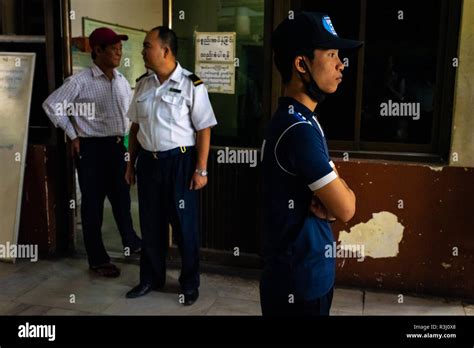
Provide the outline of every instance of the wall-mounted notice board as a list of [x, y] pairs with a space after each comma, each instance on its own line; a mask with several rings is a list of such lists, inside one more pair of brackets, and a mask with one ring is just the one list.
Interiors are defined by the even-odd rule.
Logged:
[[[26, 156], [30, 109], [36, 54], [32, 53], [22, 53], [0, 52], [0, 164], [2, 168], [2, 177], [0, 181], [0, 246], [17, 245], [22, 196], [23, 180]], [[14, 259], [1, 257], [0, 261], [14, 261]]]

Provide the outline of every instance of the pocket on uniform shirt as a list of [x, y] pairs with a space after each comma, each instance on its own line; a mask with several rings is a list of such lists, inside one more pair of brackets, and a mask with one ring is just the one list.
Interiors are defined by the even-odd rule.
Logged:
[[153, 110], [153, 94], [149, 93], [145, 95], [141, 96], [136, 99], [136, 106], [137, 116], [139, 123], [142, 122], [146, 122], [150, 116]]
[[164, 102], [175, 106], [180, 107], [183, 105], [183, 96], [179, 95], [168, 94], [164, 94], [161, 98]]
[[162, 102], [160, 106], [160, 112], [162, 112], [164, 117], [171, 119], [176, 119], [181, 117], [187, 114], [187, 109], [185, 106], [185, 101], [183, 96], [179, 95], [164, 94], [161, 98]]

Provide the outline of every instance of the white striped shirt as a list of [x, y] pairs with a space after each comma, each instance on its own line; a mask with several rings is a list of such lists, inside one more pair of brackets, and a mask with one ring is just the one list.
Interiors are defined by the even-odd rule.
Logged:
[[129, 83], [120, 72], [114, 69], [114, 77], [111, 82], [104, 73], [97, 65], [93, 64], [91, 68], [85, 69], [67, 78], [62, 86], [52, 93], [43, 103], [43, 108], [54, 125], [63, 129], [72, 141], [77, 137], [92, 137], [123, 136], [129, 132], [129, 121], [126, 115], [131, 101], [132, 93]]

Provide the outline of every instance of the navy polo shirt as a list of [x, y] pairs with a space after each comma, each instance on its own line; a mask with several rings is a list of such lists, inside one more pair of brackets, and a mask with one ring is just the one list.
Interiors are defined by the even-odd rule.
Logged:
[[283, 296], [294, 295], [295, 300], [309, 301], [322, 296], [328, 292], [334, 284], [335, 274], [335, 260], [331, 257], [325, 257], [325, 245], [333, 245], [334, 238], [329, 223], [311, 213], [309, 209], [314, 191], [328, 184], [338, 176], [333, 169], [334, 165], [330, 159], [324, 134], [314, 113], [293, 98], [285, 97], [279, 99], [278, 109], [267, 127], [262, 148], [265, 234], [264, 245], [264, 258], [265, 264], [262, 276], [262, 289], [275, 296], [279, 295]]

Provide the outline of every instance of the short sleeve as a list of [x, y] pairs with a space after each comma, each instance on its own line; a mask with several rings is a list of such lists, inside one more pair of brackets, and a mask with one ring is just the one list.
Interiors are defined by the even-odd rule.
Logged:
[[195, 87], [193, 98], [193, 102], [191, 110], [191, 119], [194, 127], [196, 131], [199, 131], [217, 125], [217, 121], [214, 114], [207, 90], [203, 84]]
[[294, 124], [284, 135], [281, 140], [281, 149], [278, 149], [277, 155], [282, 157], [280, 160], [288, 166], [289, 171], [302, 178], [311, 191], [315, 191], [325, 186], [338, 177], [334, 171], [325, 149], [324, 143], [325, 139], [321, 135], [313, 126], [305, 122]]

